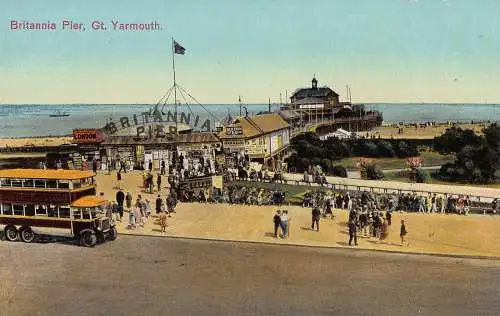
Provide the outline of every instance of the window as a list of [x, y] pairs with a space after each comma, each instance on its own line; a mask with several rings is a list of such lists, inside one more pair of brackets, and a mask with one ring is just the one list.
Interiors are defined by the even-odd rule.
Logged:
[[35, 216], [47, 216], [47, 207], [43, 205], [38, 205], [36, 208], [35, 212]]
[[70, 207], [68, 206], [60, 206], [59, 209], [59, 217], [62, 218], [70, 218]]
[[3, 205], [2, 203], [3, 215], [12, 215], [12, 205], [10, 204], [4, 203]]
[[21, 216], [24, 215], [24, 205], [18, 204], [13, 204], [13, 215]]
[[81, 180], [74, 180], [72, 181], [73, 189], [77, 189], [82, 187], [82, 183]]
[[72, 218], [75, 219], [82, 219], [82, 209], [76, 208], [75, 209], [71, 209], [72, 214]]
[[100, 217], [105, 214], [104, 213], [103, 209], [99, 206], [98, 207], [90, 209], [91, 217], [92, 218], [96, 218]]
[[85, 208], [83, 211], [83, 219], [91, 219], [91, 213], [93, 209], [94, 208]]
[[27, 187], [32, 188], [34, 186], [34, 182], [33, 179], [27, 179], [23, 180], [23, 187]]
[[35, 216], [35, 205], [31, 204], [29, 205], [25, 205], [25, 216]]
[[12, 187], [22, 187], [22, 180], [20, 179], [12, 179], [11, 182]]
[[58, 183], [58, 188], [63, 189], [69, 189], [69, 181], [65, 180], [59, 180]]
[[34, 179], [34, 184], [35, 188], [45, 188], [45, 180], [37, 179], [35, 181]]
[[48, 216], [51, 217], [58, 217], [58, 215], [57, 206], [53, 205], [50, 205], [49, 209], [48, 207]]
[[10, 178], [4, 179], [6, 178], [2, 178], [1, 180], [0, 178], [0, 185], [3, 187], [10, 187], [11, 185], [11, 180]]
[[46, 183], [46, 188], [57, 188], [57, 181], [55, 180], [47, 180]]

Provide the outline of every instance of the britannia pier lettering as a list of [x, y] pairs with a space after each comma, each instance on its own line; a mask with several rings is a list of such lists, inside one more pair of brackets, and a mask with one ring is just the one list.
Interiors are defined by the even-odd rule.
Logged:
[[149, 135], [151, 137], [162, 137], [168, 134], [175, 134], [177, 130], [175, 125], [169, 125], [166, 131], [164, 123], [177, 123], [175, 122], [186, 124], [194, 129], [198, 129], [202, 131], [211, 131], [211, 121], [208, 119], [200, 119], [199, 115], [194, 116], [192, 113], [177, 112], [177, 121], [176, 118], [176, 113], [169, 111], [166, 113], [156, 110], [153, 112], [144, 112], [139, 115], [135, 114], [130, 117], [128, 116], [120, 117], [117, 122], [112, 121], [107, 123], [103, 130], [108, 135], [113, 135], [122, 129], [131, 128], [135, 127], [137, 137]]

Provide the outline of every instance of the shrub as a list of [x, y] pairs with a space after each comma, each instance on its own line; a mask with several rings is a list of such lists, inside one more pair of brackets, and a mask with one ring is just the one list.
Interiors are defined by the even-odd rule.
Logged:
[[333, 176], [345, 178], [347, 178], [347, 171], [344, 167], [340, 165], [337, 165], [333, 167], [332, 172]]
[[420, 168], [417, 168], [414, 174], [415, 180], [418, 183], [424, 183], [428, 182], [429, 177], [428, 173], [424, 170]]
[[374, 159], [366, 158], [363, 157], [358, 160], [357, 166], [360, 168], [361, 178], [366, 179], [372, 180], [376, 180], [384, 178], [384, 175], [382, 171], [377, 168], [373, 160]]
[[384, 174], [380, 169], [379, 170], [375, 164], [368, 166], [365, 171], [366, 177], [366, 179], [371, 180], [377, 180], [382, 179], [384, 178]]
[[418, 156], [418, 151], [416, 147], [414, 146], [409, 146], [408, 143], [407, 143], [403, 141], [399, 141], [396, 147], [396, 156], [400, 158], [405, 158], [414, 156]]
[[323, 170], [328, 173], [330, 173], [332, 169], [332, 161], [330, 159], [324, 158], [321, 161], [320, 165], [322, 169]]
[[391, 143], [382, 140], [378, 142], [378, 156], [385, 157], [394, 157], [395, 153]]

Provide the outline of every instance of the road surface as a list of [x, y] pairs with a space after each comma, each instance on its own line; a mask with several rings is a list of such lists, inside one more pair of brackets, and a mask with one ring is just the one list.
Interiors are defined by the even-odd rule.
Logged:
[[6, 315], [424, 315], [498, 315], [500, 311], [500, 263], [493, 261], [445, 258], [379, 253], [360, 250], [322, 249], [301, 247], [128, 236], [119, 236], [118, 240], [89, 249], [62, 243], [37, 243], [31, 244], [0, 242], [0, 278], [2, 282], [0, 293], [0, 315]]

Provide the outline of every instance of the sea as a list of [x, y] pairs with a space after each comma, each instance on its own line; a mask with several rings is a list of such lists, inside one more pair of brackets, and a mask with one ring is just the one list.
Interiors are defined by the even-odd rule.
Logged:
[[[70, 135], [75, 128], [102, 128], [110, 118], [117, 122], [122, 117], [149, 111], [155, 105], [145, 104], [83, 104], [53, 105], [42, 104], [38, 105], [0, 105], [0, 138], [9, 138], [47, 136], [59, 136]], [[500, 104], [417, 104], [413, 103], [383, 104], [365, 104], [365, 109], [370, 110], [377, 110], [383, 113], [384, 124], [389, 124], [401, 122], [441, 122], [500, 121]], [[210, 104], [208, 105], [185, 105], [179, 106], [178, 110], [194, 116], [199, 115], [201, 119], [222, 120], [230, 114], [233, 118], [240, 115], [240, 104]], [[268, 111], [270, 105], [264, 104], [245, 104], [242, 108], [242, 115], [247, 111], [249, 115], [256, 114], [263, 111]], [[49, 117], [57, 111], [66, 112], [70, 116], [62, 117]], [[164, 106], [164, 112], [173, 111], [173, 106]], [[275, 104], [270, 106], [273, 112], [278, 109], [279, 105]]]

